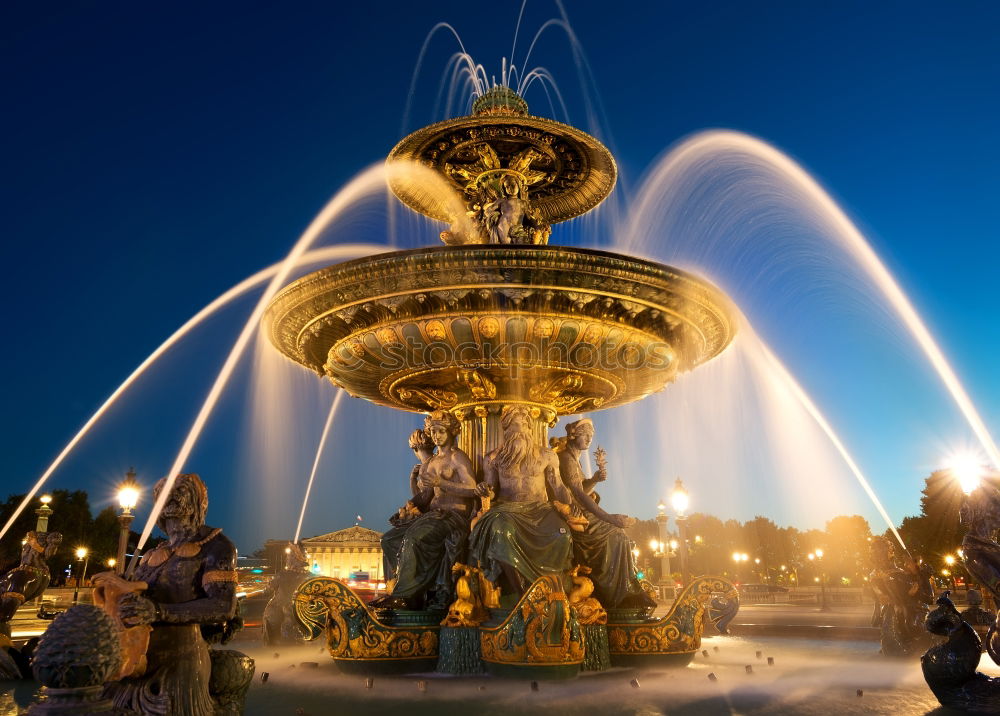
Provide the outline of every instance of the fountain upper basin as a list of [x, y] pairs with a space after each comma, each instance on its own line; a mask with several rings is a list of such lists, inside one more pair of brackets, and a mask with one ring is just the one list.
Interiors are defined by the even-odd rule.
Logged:
[[300, 278], [280, 292], [269, 305], [264, 324], [271, 341], [285, 356], [327, 377], [354, 396], [399, 409], [416, 412], [484, 404], [533, 403], [562, 415], [622, 405], [662, 389], [679, 374], [721, 353], [734, 337], [736, 311], [726, 296], [711, 284], [686, 272], [665, 265], [603, 251], [553, 246], [515, 245], [468, 245], [425, 248], [381, 254], [331, 266]]

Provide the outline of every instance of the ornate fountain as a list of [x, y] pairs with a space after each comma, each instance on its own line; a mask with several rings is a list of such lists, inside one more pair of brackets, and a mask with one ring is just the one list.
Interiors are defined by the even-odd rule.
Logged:
[[[359, 398], [395, 409], [457, 418], [456, 449], [468, 458], [476, 483], [488, 478], [496, 452], [505, 446], [512, 414], [523, 416], [537, 451], [547, 454], [548, 432], [561, 417], [625, 405], [663, 389], [679, 375], [720, 354], [734, 338], [736, 312], [725, 295], [707, 282], [675, 268], [612, 252], [548, 245], [552, 225], [590, 211], [610, 194], [617, 178], [614, 158], [597, 139], [571, 126], [529, 114], [526, 102], [510, 89], [498, 85], [476, 100], [472, 115], [440, 122], [407, 135], [389, 154], [390, 188], [407, 207], [450, 225], [440, 236], [445, 246], [390, 252], [332, 266], [296, 280], [273, 299], [265, 319], [266, 332], [279, 351]], [[330, 651], [342, 668], [356, 671], [419, 670], [446, 656], [439, 653], [439, 630], [470, 628], [486, 667], [495, 672], [571, 675], [580, 669], [590, 631], [580, 629], [580, 608], [566, 593], [586, 572], [543, 577], [515, 589], [486, 580], [476, 566], [460, 566], [459, 595], [466, 616], [439, 627], [443, 614], [432, 609], [369, 608], [342, 582], [322, 577], [304, 583], [296, 596], [300, 618], [314, 637], [325, 631]], [[720, 594], [731, 603], [736, 591], [724, 579], [700, 578], [689, 584], [666, 618], [652, 619], [647, 608], [609, 609], [604, 618], [612, 663], [657, 658], [686, 662], [699, 647], [703, 613]], [[581, 508], [572, 504], [565, 512], [565, 535]], [[493, 493], [480, 488], [483, 514]], [[427, 182], [428, 169], [439, 179]]]

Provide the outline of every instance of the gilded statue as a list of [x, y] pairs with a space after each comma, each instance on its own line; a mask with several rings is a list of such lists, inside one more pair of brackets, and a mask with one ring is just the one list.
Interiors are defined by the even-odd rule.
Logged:
[[555, 505], [559, 502], [566, 512], [573, 498], [559, 479], [559, 461], [554, 451], [537, 443], [532, 432], [533, 420], [529, 406], [506, 406], [501, 417], [503, 443], [485, 456], [483, 467], [484, 481], [477, 486], [478, 494], [493, 494], [492, 506], [478, 521], [470, 538], [470, 555], [490, 582], [501, 585], [502, 592], [520, 595], [534, 580], [546, 575], [562, 575], [569, 571], [573, 544], [570, 526]]
[[552, 440], [558, 454], [561, 481], [573, 496], [575, 510], [581, 512], [588, 523], [583, 530], [572, 532], [575, 561], [589, 568], [597, 599], [607, 608], [644, 608], [655, 607], [655, 601], [648, 596], [636, 576], [637, 571], [631, 548], [631, 541], [624, 531], [637, 520], [626, 515], [607, 513], [593, 497], [593, 487], [608, 477], [602, 451], [598, 472], [589, 478], [584, 475], [579, 460], [592, 443], [595, 433], [593, 422], [585, 418], [566, 425], [566, 438]]
[[389, 520], [395, 524], [382, 538], [386, 579], [395, 580], [390, 593], [371, 604], [375, 608], [445, 610], [452, 599], [451, 566], [464, 559], [474, 501], [477, 494], [474, 470], [470, 458], [456, 445], [461, 426], [457, 418], [448, 411], [438, 410], [428, 414], [422, 436], [411, 436], [411, 446], [421, 460], [415, 479], [416, 494]]

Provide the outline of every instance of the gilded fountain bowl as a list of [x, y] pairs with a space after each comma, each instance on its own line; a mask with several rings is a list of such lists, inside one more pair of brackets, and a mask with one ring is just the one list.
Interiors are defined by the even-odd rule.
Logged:
[[680, 269], [609, 252], [554, 246], [467, 245], [435, 247], [385, 253], [331, 266], [298, 279], [276, 295], [265, 314], [265, 329], [272, 343], [287, 357], [323, 375], [355, 397], [414, 413], [487, 404], [532, 403], [562, 415], [613, 407], [638, 400], [665, 387], [678, 375], [722, 353], [734, 336], [737, 313], [727, 297], [708, 282]]

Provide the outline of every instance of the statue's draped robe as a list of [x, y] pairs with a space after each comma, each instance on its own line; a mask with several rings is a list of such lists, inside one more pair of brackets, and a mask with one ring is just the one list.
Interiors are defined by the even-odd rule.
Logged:
[[387, 531], [382, 538], [384, 574], [387, 580], [396, 579], [391, 596], [411, 599], [420, 597], [431, 591], [435, 592], [436, 606], [446, 606], [451, 594], [451, 567], [457, 562], [464, 561], [469, 531], [469, 519], [453, 510], [428, 509], [420, 515]]
[[[630, 595], [643, 596], [643, 590], [636, 576], [637, 570], [631, 548], [631, 542], [624, 529], [604, 521], [597, 516], [578, 506], [580, 511], [589, 523], [584, 532], [572, 531], [574, 562], [588, 567], [593, 571], [588, 575], [595, 585], [594, 596], [607, 608], [613, 608], [619, 605]], [[578, 461], [569, 451], [559, 453], [560, 471], [564, 481], [572, 480], [582, 482], [584, 477]]]
[[[197, 614], [191, 613], [191, 623], [154, 623], [147, 652], [147, 667], [144, 677], [124, 679], [107, 685], [107, 693], [114, 699], [116, 707], [130, 709], [147, 716], [214, 716], [217, 709], [208, 689], [212, 666], [208, 645], [202, 635], [202, 625], [225, 621], [228, 615]], [[234, 545], [220, 532], [201, 546], [198, 554], [184, 558], [175, 553], [159, 566], [153, 566], [148, 559], [152, 552], [146, 554], [135, 572], [134, 580], [146, 582], [149, 586], [146, 595], [155, 602], [176, 605], [207, 598], [202, 582], [207, 573], [235, 572], [236, 551]], [[213, 528], [201, 527], [198, 538], [208, 535]]]
[[502, 564], [511, 567], [529, 584], [542, 576], [554, 574], [561, 575], [570, 569], [573, 544], [568, 525], [548, 502], [503, 502], [495, 504], [480, 518], [472, 532], [469, 543], [470, 555], [491, 582], [496, 583], [502, 571]]

